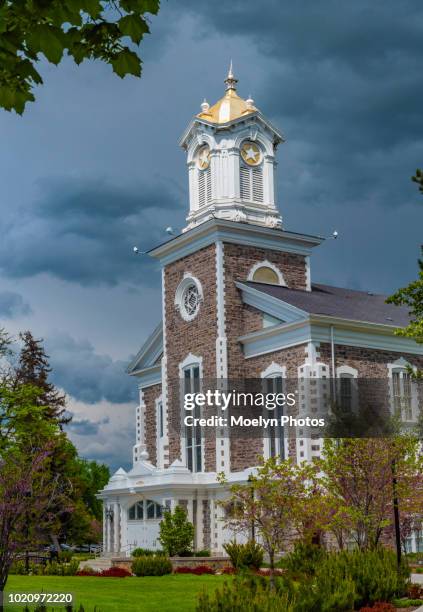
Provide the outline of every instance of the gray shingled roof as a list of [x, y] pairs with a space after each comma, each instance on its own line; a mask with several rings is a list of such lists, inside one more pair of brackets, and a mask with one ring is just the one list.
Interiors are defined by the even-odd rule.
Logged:
[[359, 321], [405, 327], [409, 322], [409, 316], [407, 307], [397, 306], [385, 303], [387, 296], [382, 295], [319, 284], [312, 284], [312, 291], [307, 291], [287, 288], [280, 286], [248, 281], [243, 283], [253, 288], [290, 304], [310, 314], [318, 314]]

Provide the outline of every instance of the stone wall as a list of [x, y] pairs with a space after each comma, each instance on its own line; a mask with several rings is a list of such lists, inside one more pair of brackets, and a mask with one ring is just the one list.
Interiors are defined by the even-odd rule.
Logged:
[[149, 455], [149, 461], [154, 465], [156, 465], [157, 459], [157, 435], [156, 412], [156, 400], [161, 394], [161, 384], [156, 385], [145, 388], [143, 392], [145, 407], [145, 418], [144, 422], [145, 432], [145, 440], [147, 451]]
[[[168, 399], [169, 463], [181, 458], [181, 443], [179, 431], [181, 427], [180, 416], [181, 411], [180, 402], [179, 365], [190, 353], [202, 358], [203, 370], [203, 379], [214, 379], [216, 375], [216, 347], [217, 325], [216, 288], [216, 245], [211, 245], [166, 266], [165, 271], [165, 301]], [[175, 296], [178, 285], [184, 279], [184, 274], [189, 274], [198, 279], [202, 285], [204, 297], [197, 316], [190, 322], [184, 321], [175, 303]], [[210, 436], [205, 439], [205, 450], [204, 454], [206, 471], [214, 471], [216, 465], [215, 440]]]

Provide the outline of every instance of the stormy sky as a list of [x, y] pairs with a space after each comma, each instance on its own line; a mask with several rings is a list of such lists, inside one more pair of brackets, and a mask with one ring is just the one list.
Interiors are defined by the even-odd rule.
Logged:
[[83, 455], [109, 463], [113, 469], [129, 465], [134, 437], [133, 419], [137, 394], [136, 383], [125, 374], [125, 365], [157, 322], [160, 309], [159, 269], [155, 262], [132, 254], [133, 244], [145, 250], [165, 239], [164, 227], [183, 228], [188, 206], [185, 158], [177, 143], [192, 115], [197, 112], [204, 97], [212, 104], [224, 94], [223, 80], [232, 57], [241, 97], [253, 96], [256, 105], [283, 133], [287, 141], [279, 148], [278, 201], [286, 229], [329, 236], [336, 228], [341, 238], [327, 241], [312, 258], [312, 280], [387, 293], [415, 278], [423, 225], [423, 201], [410, 177], [423, 163], [423, 6], [420, 0], [297, 1], [277, 0], [219, 2], [169, 0], [151, 21], [152, 34], [140, 45], [144, 64], [142, 79], [115, 77], [108, 66], [88, 62], [78, 68], [67, 60], [58, 67], [42, 64], [44, 84], [22, 118], [0, 110], [0, 324], [13, 333], [28, 328], [45, 341], [54, 370], [54, 381], [69, 394], [69, 409], [75, 416], [69, 432]]

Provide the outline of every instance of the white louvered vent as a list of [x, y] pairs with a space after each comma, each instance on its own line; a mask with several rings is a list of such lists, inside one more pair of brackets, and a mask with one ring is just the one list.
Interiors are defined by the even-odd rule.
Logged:
[[198, 170], [198, 202], [200, 208], [207, 203], [210, 203], [212, 198], [211, 173], [210, 166], [205, 170]]
[[248, 167], [244, 165], [240, 165], [240, 193], [241, 199], [262, 203], [263, 201], [263, 172], [262, 167]]
[[200, 207], [204, 205], [206, 201], [206, 179], [205, 172], [203, 171], [199, 171], [198, 174], [198, 202]]
[[256, 202], [263, 202], [263, 173], [261, 167], [256, 167], [251, 169], [252, 175], [252, 200]]
[[240, 195], [242, 199], [250, 200], [251, 196], [251, 182], [250, 169], [243, 165], [241, 165], [240, 170]]
[[207, 192], [206, 199], [208, 203], [211, 201], [212, 197], [211, 176], [211, 170], [210, 166], [209, 166], [206, 171], [206, 190]]

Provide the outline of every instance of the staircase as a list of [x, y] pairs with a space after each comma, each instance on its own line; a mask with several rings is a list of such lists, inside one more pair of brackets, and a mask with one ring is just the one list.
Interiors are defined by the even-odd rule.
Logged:
[[117, 555], [113, 553], [104, 553], [103, 555], [95, 558], [80, 562], [79, 569], [82, 569], [86, 567], [92, 568], [96, 571], [101, 571], [110, 568], [112, 565], [111, 558]]

